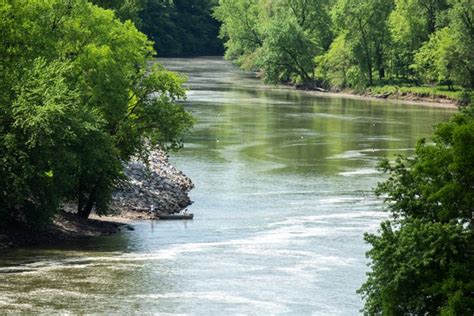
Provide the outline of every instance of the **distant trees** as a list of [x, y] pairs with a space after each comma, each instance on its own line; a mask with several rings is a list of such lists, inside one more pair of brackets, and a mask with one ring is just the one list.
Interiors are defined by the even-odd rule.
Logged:
[[359, 65], [358, 66], [362, 74], [364, 75], [368, 85], [372, 85], [374, 81], [373, 71], [377, 69], [379, 78], [385, 78], [386, 49], [389, 35], [389, 33], [386, 21], [392, 8], [392, 1], [384, 0], [372, 0], [368, 1], [364, 0], [357, 1], [347, 0], [339, 0], [333, 10], [333, 14], [335, 27], [342, 32], [349, 30], [346, 34], [346, 38], [351, 44], [353, 54]]
[[474, 280], [471, 275], [474, 270], [474, 237], [472, 212], [474, 207], [474, 108], [472, 105], [453, 118], [450, 122], [441, 124], [437, 127], [432, 144], [420, 140], [413, 157], [399, 157], [394, 164], [385, 160], [381, 166], [389, 175], [389, 179], [379, 185], [377, 193], [386, 196], [387, 205], [392, 217], [381, 225], [380, 234], [367, 234], [365, 238], [373, 247], [368, 253], [372, 270], [368, 275], [368, 279], [359, 291], [364, 295], [366, 302], [364, 310], [368, 315], [401, 315], [405, 314], [426, 315], [471, 315], [474, 311]]
[[150, 70], [147, 64], [153, 53], [153, 48], [145, 35], [139, 32], [131, 22], [120, 22], [111, 11], [102, 9], [85, 1], [12, 1], [0, 4], [2, 42], [0, 46], [0, 217], [2, 221], [15, 219], [31, 223], [46, 222], [64, 201], [77, 202], [79, 216], [88, 217], [94, 207], [99, 214], [106, 211], [115, 185], [123, 178], [122, 166], [131, 156], [144, 153], [146, 141], [155, 146], [176, 148], [180, 146], [180, 136], [192, 126], [193, 119], [175, 101], [185, 96], [182, 84], [185, 79], [157, 64]]
[[212, 17], [212, 13], [213, 7], [217, 4], [217, 0], [115, 0], [111, 1], [97, 0], [92, 0], [92, 2], [104, 8], [112, 9], [122, 21], [130, 20], [134, 22], [138, 29], [147, 35], [150, 39], [154, 41], [154, 47], [160, 57], [196, 56], [213, 55], [223, 55], [223, 47], [222, 43], [218, 38], [220, 23]]
[[215, 10], [215, 15], [223, 24], [221, 31], [221, 37], [225, 40], [227, 58], [234, 59], [245, 68], [255, 68], [261, 71], [264, 79], [269, 82], [293, 81], [294, 82], [311, 83], [315, 80], [314, 73], [315, 64], [314, 57], [320, 54], [330, 46], [332, 35], [330, 26], [329, 7], [329, 2], [324, 0], [265, 1], [259, 0], [247, 0], [233, 1], [221, 0], [219, 5]]
[[431, 34], [429, 40], [425, 42], [415, 56], [415, 61], [412, 66], [420, 77], [430, 82], [446, 82], [450, 84], [457, 83], [467, 87], [474, 88], [474, 82], [474, 1], [470, 0], [453, 0], [449, 2], [452, 6], [445, 16], [450, 22], [444, 27]]
[[225, 49], [226, 47], [225, 57], [236, 61], [241, 66], [245, 69], [249, 69], [254, 67], [256, 54], [263, 44], [264, 36], [262, 27], [265, 22], [268, 14], [267, 10], [264, 6], [264, 2], [259, 0], [242, 0], [238, 1], [228, 0], [221, 0], [215, 9], [214, 16], [219, 20], [223, 22], [220, 32], [220, 36], [225, 42]]
[[289, 82], [341, 87], [364, 87], [390, 81], [402, 81], [414, 84], [426, 83], [430, 84], [445, 83], [449, 85], [460, 85], [468, 89], [473, 89], [472, 75], [474, 47], [472, 29], [474, 5], [473, 0], [380, 0], [358, 1], [338, 0], [334, 1], [314, 0], [237, 0], [233, 1], [221, 0], [215, 11], [215, 15], [222, 23], [221, 36], [225, 41], [227, 58], [235, 60], [244, 67], [260, 71], [266, 80], [272, 82]]

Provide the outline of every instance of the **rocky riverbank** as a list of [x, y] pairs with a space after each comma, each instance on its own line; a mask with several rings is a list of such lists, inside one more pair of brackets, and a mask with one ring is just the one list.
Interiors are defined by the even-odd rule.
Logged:
[[159, 150], [155, 150], [150, 153], [148, 164], [146, 164], [135, 158], [125, 166], [125, 173], [128, 179], [113, 195], [110, 216], [99, 217], [93, 214], [90, 219], [83, 219], [75, 215], [76, 205], [71, 204], [65, 205], [63, 210], [58, 213], [51, 224], [40, 230], [35, 230], [19, 225], [12, 225], [4, 231], [0, 231], [0, 249], [5, 248], [50, 243], [61, 241], [113, 234], [125, 229], [132, 230], [131, 226], [127, 224], [127, 219], [156, 219], [159, 214], [171, 214], [180, 212], [192, 203], [188, 194], [194, 186], [190, 178], [170, 164], [166, 152]]
[[171, 214], [180, 212], [192, 203], [188, 193], [194, 186], [190, 178], [170, 164], [166, 152], [159, 150], [155, 150], [150, 153], [148, 164], [134, 158], [125, 168], [125, 173], [129, 181], [123, 185], [114, 193], [111, 208], [112, 214], [127, 218], [152, 219], [157, 218], [158, 214]]

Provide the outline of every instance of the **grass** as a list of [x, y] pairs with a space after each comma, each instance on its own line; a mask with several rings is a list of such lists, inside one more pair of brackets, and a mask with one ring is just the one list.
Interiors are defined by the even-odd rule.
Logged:
[[375, 94], [387, 94], [400, 95], [402, 96], [407, 95], [411, 95], [419, 97], [431, 98], [436, 99], [447, 99], [457, 101], [464, 101], [468, 98], [473, 101], [474, 95], [473, 91], [467, 91], [463, 89], [459, 86], [454, 86], [452, 90], [449, 90], [447, 85], [425, 86], [412, 86], [408, 84], [402, 84], [400, 85], [384, 85], [368, 87], [365, 91]]

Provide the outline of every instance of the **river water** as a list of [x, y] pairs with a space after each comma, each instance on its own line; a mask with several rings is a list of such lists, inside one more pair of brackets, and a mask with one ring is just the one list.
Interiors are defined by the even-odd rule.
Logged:
[[95, 238], [81, 244], [73, 243], [30, 249], [21, 249], [0, 253], [0, 312], [55, 313], [169, 314], [224, 315], [230, 314], [357, 315], [363, 302], [356, 292], [365, 279], [368, 246], [363, 241], [363, 232], [374, 232], [385, 217], [381, 201], [375, 198], [371, 189], [384, 177], [375, 170], [379, 158], [412, 153], [417, 139], [431, 134], [433, 124], [447, 119], [453, 111], [384, 101], [370, 101], [318, 96], [286, 88], [266, 86], [246, 73], [219, 59], [170, 59], [163, 62], [171, 69], [187, 74], [189, 91], [186, 105], [198, 121], [183, 150], [172, 155], [172, 161], [193, 179], [196, 186], [192, 193], [194, 220], [181, 222], [134, 222], [136, 230], [108, 237]]

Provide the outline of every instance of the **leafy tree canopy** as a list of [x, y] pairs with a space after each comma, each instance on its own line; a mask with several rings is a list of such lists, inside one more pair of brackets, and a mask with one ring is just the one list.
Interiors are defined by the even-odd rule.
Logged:
[[182, 84], [185, 79], [157, 64], [150, 69], [147, 65], [154, 52], [150, 41], [129, 21], [122, 24], [111, 11], [102, 9], [85, 1], [33, 1], [12, 1], [0, 4], [2, 41], [0, 67], [1, 71], [0, 98], [0, 158], [2, 162], [0, 168], [2, 195], [0, 206], [3, 216], [35, 223], [49, 218], [64, 201], [75, 201], [78, 205], [78, 214], [87, 218], [94, 206], [99, 213], [106, 212], [114, 186], [122, 179], [122, 164], [132, 156], [144, 153], [148, 144], [165, 148], [180, 148], [181, 135], [191, 127], [193, 119], [176, 101], [186, 96]]
[[367, 234], [365, 238], [373, 247], [368, 253], [372, 270], [368, 275], [368, 279], [359, 291], [366, 299], [364, 311], [370, 314], [416, 314], [469, 315], [474, 312], [474, 281], [471, 274], [474, 269], [473, 251], [474, 239], [472, 223], [472, 212], [474, 208], [474, 108], [471, 106], [447, 123], [440, 124], [437, 128], [431, 144], [423, 140], [419, 142], [414, 156], [409, 158], [399, 157], [393, 164], [386, 161], [381, 165], [382, 169], [389, 174], [389, 178], [378, 186], [377, 193], [385, 196], [392, 218], [382, 224], [379, 234]]

